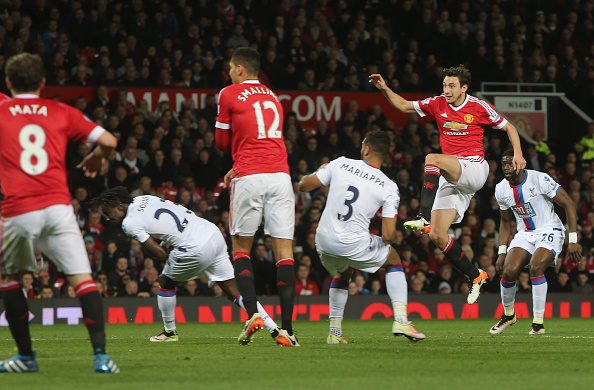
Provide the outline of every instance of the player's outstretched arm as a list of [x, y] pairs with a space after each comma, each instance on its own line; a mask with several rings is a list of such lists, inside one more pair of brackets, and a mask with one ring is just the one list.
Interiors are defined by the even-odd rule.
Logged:
[[567, 249], [568, 256], [573, 263], [576, 264], [582, 259], [582, 250], [581, 246], [577, 241], [577, 213], [575, 204], [571, 198], [563, 188], [560, 188], [555, 196], [552, 200], [556, 203], [564, 208], [569, 230], [569, 243]]
[[520, 139], [517, 130], [514, 125], [509, 122], [501, 129], [507, 133], [510, 141], [514, 151], [513, 164], [516, 174], [526, 167], [526, 162], [523, 156]]
[[505, 210], [500, 210], [500, 244], [498, 257], [496, 263], [496, 270], [500, 276], [503, 274], [503, 269], [506, 256], [507, 248], [513, 237], [512, 226], [512, 222], [514, 221], [514, 217], [513, 212], [509, 209]]
[[316, 173], [312, 173], [312, 174], [304, 176], [300, 181], [298, 187], [300, 192], [308, 192], [313, 190], [323, 185], [317, 176]]
[[383, 78], [380, 74], [373, 74], [369, 76], [369, 82], [371, 82], [381, 91], [391, 104], [399, 110], [404, 113], [416, 113], [414, 106], [412, 101], [408, 101], [399, 95], [395, 93], [388, 87]]
[[85, 172], [85, 176], [94, 178], [104, 165], [103, 164], [104, 159], [108, 156], [117, 145], [117, 139], [112, 134], [105, 130], [97, 140], [98, 147], [94, 149], [91, 153], [87, 155], [77, 167], [83, 169]]

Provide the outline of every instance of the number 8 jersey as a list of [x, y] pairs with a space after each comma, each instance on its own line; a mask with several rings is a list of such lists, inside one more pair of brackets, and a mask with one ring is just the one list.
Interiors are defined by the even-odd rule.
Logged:
[[551, 199], [554, 198], [561, 186], [557, 183], [547, 174], [532, 170], [524, 170], [526, 175], [523, 182], [517, 186], [513, 186], [508, 180], [504, 179], [496, 185], [495, 194], [496, 198], [501, 210], [507, 210], [511, 208], [516, 219], [517, 227], [517, 232], [526, 231], [539, 231], [545, 229], [555, 228], [565, 230], [563, 225], [560, 219], [554, 211], [554, 206]]
[[286, 149], [283, 137], [283, 109], [276, 94], [257, 80], [247, 80], [242, 83], [228, 86], [220, 91], [216, 129], [230, 129], [232, 133], [232, 156], [234, 161], [235, 177], [240, 177], [254, 174], [282, 172], [289, 174]]
[[82, 113], [74, 108], [52, 100], [41, 99], [35, 95], [22, 94], [0, 103], [0, 178], [5, 199], [2, 203], [2, 216], [11, 217], [59, 204], [70, 205], [70, 194], [67, 183], [65, 157], [68, 142], [95, 142], [106, 130], [84, 117]]
[[323, 185], [330, 185], [327, 201], [317, 229], [316, 241], [321, 251], [347, 257], [360, 252], [362, 247], [369, 246], [370, 238], [369, 227], [370, 221], [381, 206], [383, 218], [393, 218], [397, 216], [400, 199], [399, 191], [397, 185], [392, 181], [379, 169], [362, 160], [356, 160], [340, 157], [317, 171], [316, 175]]

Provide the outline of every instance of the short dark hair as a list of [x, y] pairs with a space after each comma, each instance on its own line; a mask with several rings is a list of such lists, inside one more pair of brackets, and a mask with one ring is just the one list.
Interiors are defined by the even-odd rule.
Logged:
[[133, 202], [133, 198], [125, 187], [119, 186], [109, 189], [108, 189], [92, 200], [92, 205], [95, 207], [101, 206], [112, 207], [116, 207], [120, 204], [130, 204]]
[[250, 75], [257, 75], [260, 69], [260, 54], [255, 50], [249, 47], [241, 47], [236, 49], [231, 59], [236, 65], [242, 65]]
[[443, 71], [443, 78], [448, 77], [456, 77], [459, 79], [461, 87], [465, 85], [470, 86], [471, 80], [471, 73], [464, 65], [460, 65], [456, 67], [445, 68]]
[[45, 76], [43, 62], [40, 56], [27, 53], [22, 53], [9, 58], [6, 65], [6, 75], [12, 84], [12, 89], [18, 93], [35, 91], [39, 89]]
[[387, 134], [383, 131], [379, 130], [375, 130], [367, 133], [364, 140], [365, 145], [370, 147], [373, 151], [378, 154], [384, 158], [389, 154], [390, 143], [390, 139]]
[[503, 157], [510, 156], [514, 157], [514, 153], [513, 149], [509, 149], [505, 150], [502, 154], [501, 157], [503, 160]]

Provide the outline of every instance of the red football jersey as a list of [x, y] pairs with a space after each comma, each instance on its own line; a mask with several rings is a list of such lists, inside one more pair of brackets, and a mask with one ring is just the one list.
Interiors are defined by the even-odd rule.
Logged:
[[70, 204], [70, 193], [67, 185], [65, 161], [67, 142], [72, 141], [96, 141], [105, 130], [84, 117], [82, 113], [74, 108], [52, 100], [41, 99], [34, 95], [22, 94], [0, 103], [0, 177], [5, 198], [2, 204], [2, 215], [6, 218], [41, 209], [58, 204]]
[[507, 120], [497, 112], [493, 106], [485, 101], [467, 94], [464, 102], [458, 107], [448, 104], [443, 94], [419, 101], [414, 101], [413, 104], [418, 114], [422, 117], [429, 115], [434, 117], [437, 123], [440, 134], [440, 146], [444, 154], [464, 156], [480, 156], [484, 158], [483, 138], [484, 126], [500, 129], [507, 125]]
[[219, 95], [218, 115], [216, 125], [220, 129], [230, 129], [232, 133], [232, 156], [234, 161], [235, 177], [261, 173], [289, 172], [286, 149], [283, 136], [283, 108], [276, 94], [257, 80], [247, 80], [240, 84], [233, 84], [222, 89]]

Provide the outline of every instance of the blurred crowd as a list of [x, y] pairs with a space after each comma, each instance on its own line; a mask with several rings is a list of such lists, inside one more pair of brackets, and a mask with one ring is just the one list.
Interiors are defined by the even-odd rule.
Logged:
[[[379, 71], [397, 93], [440, 93], [442, 67], [466, 63], [474, 74], [470, 93], [483, 81], [553, 83], [588, 114], [594, 115], [594, 1], [582, 1], [388, 0], [384, 1], [310, 0], [222, 0], [218, 1], [100, 0], [14, 0], [0, 3], [0, 72], [7, 57], [25, 51], [41, 54], [47, 66], [48, 85], [96, 86], [94, 99], [79, 98], [70, 103], [118, 137], [119, 145], [95, 179], [86, 178], [75, 166], [91, 151], [86, 144], [73, 145], [68, 151], [68, 173], [74, 207], [97, 283], [105, 297], [154, 296], [163, 262], [145, 257], [138, 242], [129, 240], [117, 227], [106, 224], [98, 211], [89, 208], [89, 200], [106, 188], [123, 185], [135, 195], [151, 194], [173, 200], [218, 225], [230, 245], [228, 229], [229, 194], [221, 187], [222, 177], [232, 166], [231, 156], [218, 151], [214, 137], [217, 108], [216, 95], [209, 95], [203, 108], [197, 110], [189, 99], [179, 112], [167, 102], [161, 102], [153, 112], [144, 99], [135, 104], [127, 100], [127, 87], [169, 87], [216, 90], [229, 84], [228, 63], [235, 47], [251, 46], [262, 53], [261, 81], [276, 90], [287, 89], [310, 91], [371, 91], [368, 75]], [[385, 130], [391, 138], [392, 153], [381, 169], [399, 185], [401, 200], [399, 211], [399, 240], [394, 246], [402, 258], [412, 294], [468, 292], [466, 281], [433, 245], [427, 236], [405, 231], [401, 224], [418, 214], [424, 155], [440, 152], [439, 135], [433, 122], [421, 124], [414, 115], [401, 127], [378, 105], [363, 112], [356, 99], [348, 103], [336, 126], [320, 120], [315, 129], [303, 128], [293, 112], [285, 112], [284, 133], [293, 183], [339, 155], [358, 159], [362, 140], [368, 130]], [[594, 269], [594, 125], [587, 126], [573, 153], [560, 156], [558, 145], [547, 145], [538, 128], [524, 150], [529, 169], [545, 171], [563, 186], [576, 202], [581, 228], [579, 235], [586, 259], [575, 267], [561, 254], [555, 268], [547, 272], [550, 291], [592, 292]], [[470, 258], [491, 277], [483, 292], [498, 294], [500, 285], [494, 266], [499, 241], [499, 214], [493, 187], [503, 178], [499, 166], [501, 154], [507, 147], [507, 137], [495, 130], [486, 130], [484, 144], [491, 171], [485, 187], [477, 193], [463, 221], [450, 230]], [[330, 280], [315, 250], [315, 230], [326, 201], [325, 189], [312, 193], [298, 193], [295, 185], [296, 205], [295, 255], [298, 295], [327, 294]], [[23, 277], [24, 293], [31, 297], [74, 296], [49, 259], [37, 252], [38, 269]], [[252, 254], [258, 294], [276, 294], [276, 271], [270, 238], [259, 232]], [[351, 294], [384, 294], [383, 274], [357, 273], [348, 288]], [[222, 291], [209, 289], [204, 279], [180, 285], [180, 295], [220, 295]], [[517, 284], [519, 291], [531, 291], [528, 273], [522, 274]], [[372, 221], [371, 230], [378, 235], [381, 224], [379, 217]]]

